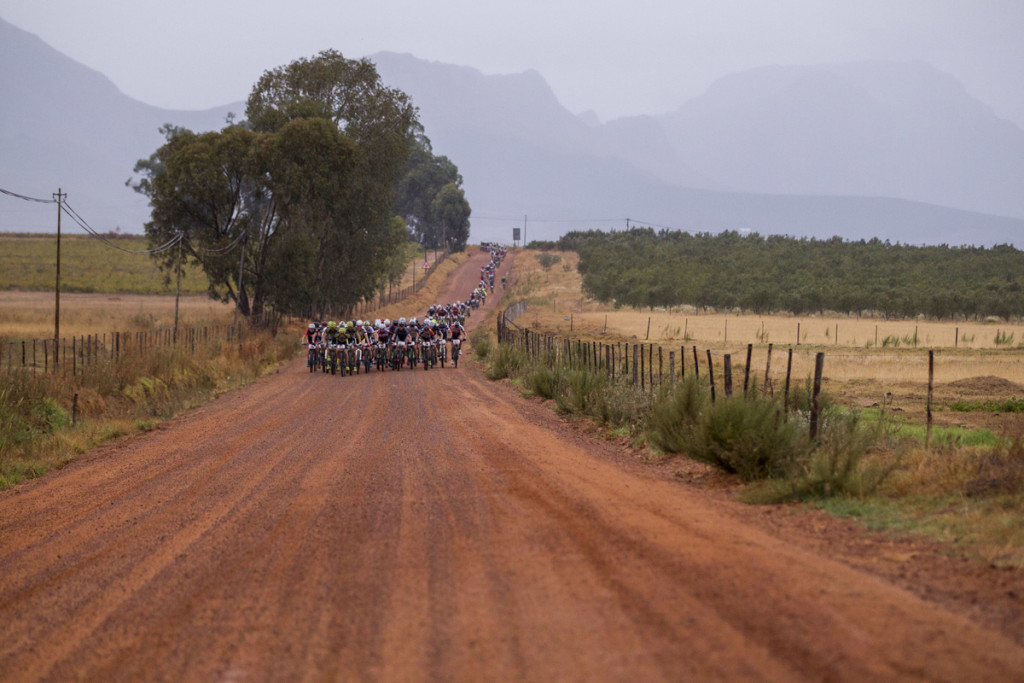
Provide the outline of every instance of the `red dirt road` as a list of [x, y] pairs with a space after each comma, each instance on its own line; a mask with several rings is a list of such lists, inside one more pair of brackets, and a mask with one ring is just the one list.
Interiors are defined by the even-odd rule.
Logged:
[[[96, 449], [60, 472], [0, 494], [0, 680], [389, 680], [1019, 680], [1024, 672], [1024, 649], [1008, 638], [935, 606], [885, 581], [746, 524], [730, 505], [639, 465], [611, 446], [569, 429], [550, 411], [485, 378], [469, 362], [456, 369], [375, 373], [348, 378], [308, 374], [297, 359], [278, 373], [164, 424], [153, 434]], [[466, 264], [447, 298], [462, 298], [472, 288], [483, 254]]]

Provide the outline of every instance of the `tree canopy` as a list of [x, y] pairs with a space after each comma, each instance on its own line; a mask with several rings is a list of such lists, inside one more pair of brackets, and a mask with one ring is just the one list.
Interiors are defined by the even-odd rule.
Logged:
[[721, 309], [740, 308], [756, 312], [787, 312], [802, 314], [829, 311], [852, 314], [873, 313], [896, 317], [928, 316], [938, 318], [997, 316], [1003, 318], [1024, 316], [1024, 253], [1007, 244], [993, 247], [910, 246], [879, 240], [845, 241], [838, 237], [825, 240], [724, 232], [719, 234], [661, 231], [639, 228], [621, 232], [569, 232], [556, 245], [580, 253], [579, 268], [586, 292], [598, 300], [636, 307], [688, 305]]
[[422, 130], [417, 130], [412, 142], [412, 148], [406, 172], [397, 186], [397, 212], [404, 218], [415, 240], [425, 247], [461, 250], [468, 240], [470, 207], [461, 188], [463, 180], [456, 166], [445, 156], [434, 156], [430, 141]]
[[[209, 277], [212, 296], [236, 301], [242, 314], [260, 314], [269, 306], [280, 312], [304, 313], [337, 310], [368, 297], [400, 268], [394, 259], [409, 235], [402, 222], [395, 222], [396, 193], [420, 162], [410, 163], [411, 156], [427, 151], [420, 161], [443, 168], [444, 196], [429, 182], [419, 191], [401, 189], [404, 202], [443, 217], [448, 244], [456, 244], [463, 231], [468, 238], [468, 205], [459, 188], [461, 177], [448, 159], [433, 157], [413, 105], [402, 91], [384, 86], [370, 61], [346, 59], [334, 50], [268, 71], [256, 83], [248, 99], [245, 122], [202, 135], [169, 126], [162, 129], [166, 142], [148, 159], [137, 162], [133, 188], [149, 197], [153, 215], [145, 230], [152, 244], [163, 244], [181, 235], [183, 255], [199, 264]], [[176, 253], [160, 254], [164, 266], [173, 269]]]

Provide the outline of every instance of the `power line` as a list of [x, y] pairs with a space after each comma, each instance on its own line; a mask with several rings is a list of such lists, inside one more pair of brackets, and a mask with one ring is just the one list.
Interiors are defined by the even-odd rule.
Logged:
[[[562, 219], [546, 218], [535, 219], [531, 217], [528, 223], [587, 223], [610, 222], [622, 222], [626, 219], [620, 218], [566, 218]], [[516, 217], [505, 217], [483, 216], [476, 215], [471, 218], [475, 220], [517, 223], [522, 223], [522, 216]]]
[[2, 188], [0, 188], [0, 193], [27, 201], [50, 204], [58, 202], [54, 199], [43, 199], [25, 196]]
[[183, 234], [179, 233], [173, 238], [159, 247], [147, 250], [136, 250], [126, 249], [115, 244], [90, 227], [88, 224], [65, 200], [62, 205], [64, 212], [91, 236], [111, 247], [127, 253], [136, 254], [156, 254], [170, 249], [183, 239]]
[[236, 246], [246, 237], [246, 231], [241, 231], [237, 237], [230, 243], [224, 247], [213, 249], [201, 250], [206, 254], [220, 254], [225, 253], [231, 250]]

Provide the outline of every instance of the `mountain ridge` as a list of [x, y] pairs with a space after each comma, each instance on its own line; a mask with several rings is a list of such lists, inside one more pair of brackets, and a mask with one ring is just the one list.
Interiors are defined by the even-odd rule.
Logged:
[[[492, 76], [473, 68], [426, 61], [407, 54], [381, 53], [370, 56], [387, 84], [410, 94], [437, 153], [447, 155], [459, 166], [473, 211], [473, 239], [508, 241], [524, 213], [546, 221], [530, 237], [552, 239], [570, 229], [584, 229], [638, 215], [655, 224], [696, 231], [733, 229], [807, 236], [875, 237], [913, 243], [989, 244], [1012, 242], [1024, 233], [1024, 220], [893, 197], [751, 191], [734, 177], [719, 178], [702, 163], [680, 163], [678, 127], [669, 129], [664, 115], [632, 117], [605, 122], [568, 112], [538, 71]], [[137, 159], [148, 157], [163, 141], [157, 129], [166, 122], [199, 131], [220, 129], [228, 113], [244, 114], [244, 102], [196, 112], [165, 110], [138, 102], [120, 92], [109, 79], [59, 53], [37, 38], [0, 20], [0, 41], [8, 57], [0, 67], [0, 88], [11, 95], [0, 102], [0, 187], [42, 197], [62, 186], [72, 204], [96, 229], [140, 232], [149, 215], [145, 199], [124, 186]], [[0, 204], [0, 229], [17, 230], [20, 224], [6, 204]]]

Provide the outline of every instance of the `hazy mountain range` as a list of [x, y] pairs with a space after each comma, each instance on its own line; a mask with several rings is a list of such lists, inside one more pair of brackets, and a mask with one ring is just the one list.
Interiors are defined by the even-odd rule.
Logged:
[[[1024, 244], [1024, 132], [969, 96], [956, 80], [923, 64], [869, 63], [837, 66], [767, 67], [723, 78], [703, 95], [666, 114], [600, 122], [591, 114], [575, 115], [563, 107], [540, 74], [484, 75], [472, 68], [428, 62], [408, 55], [381, 53], [371, 57], [386, 82], [411, 94], [436, 152], [447, 155], [459, 166], [473, 211], [473, 240], [511, 240], [511, 231], [529, 214], [529, 239], [553, 238], [572, 228], [624, 228], [626, 220], [694, 231], [732, 229], [817, 237], [879, 238], [910, 243]], [[149, 213], [144, 199], [123, 186], [135, 163], [162, 143], [158, 128], [167, 122], [197, 130], [220, 129], [229, 111], [244, 116], [243, 102], [203, 112], [170, 111], [144, 105], [122, 94], [108, 79], [60, 54], [37, 38], [0, 20], [0, 93], [0, 188], [44, 198], [61, 186], [71, 205], [97, 229], [139, 232]], [[0, 196], [0, 230], [53, 230], [35, 206]]]

